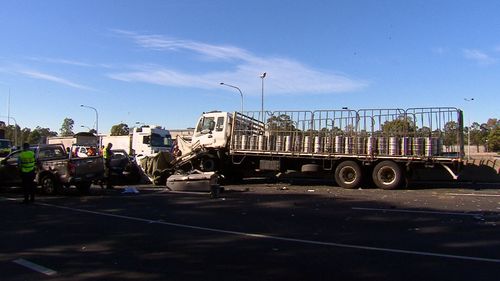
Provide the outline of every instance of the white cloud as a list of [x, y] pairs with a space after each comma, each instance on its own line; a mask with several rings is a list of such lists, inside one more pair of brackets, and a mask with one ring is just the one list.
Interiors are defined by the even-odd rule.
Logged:
[[167, 86], [192, 87], [207, 89], [220, 88], [220, 82], [238, 85], [247, 94], [260, 93], [260, 80], [259, 76], [263, 71], [268, 73], [265, 82], [269, 94], [292, 94], [350, 92], [359, 90], [368, 86], [368, 82], [348, 77], [348, 75], [314, 69], [292, 59], [275, 57], [259, 57], [244, 49], [232, 46], [220, 45], [215, 45], [187, 40], [181, 40], [158, 35], [143, 35], [121, 30], [113, 30], [118, 34], [131, 39], [142, 48], [160, 51], [167, 51], [185, 52], [200, 55], [205, 59], [220, 61], [231, 64], [231, 70], [223, 71], [211, 71], [200, 74], [187, 73], [183, 71], [161, 66], [149, 66], [135, 67], [129, 71], [108, 74], [113, 79], [130, 82], [142, 82]]
[[497, 59], [494, 58], [490, 56], [482, 51], [475, 49], [464, 49], [463, 52], [465, 58], [471, 60], [475, 61], [479, 64], [484, 65], [488, 65], [493, 64], [497, 62]]
[[63, 59], [59, 58], [39, 57], [29, 57], [26, 59], [33, 61], [45, 63], [60, 64], [75, 66], [84, 67], [93, 67], [108, 68], [112, 68], [112, 66], [108, 64], [102, 64], [104, 63], [97, 64], [93, 64], [85, 62], [74, 60]]
[[90, 88], [73, 82], [63, 78], [44, 73], [36, 71], [30, 70], [22, 70], [17, 72], [21, 74], [35, 79], [36, 79], [49, 81], [64, 85], [75, 88], [79, 89], [88, 90], [93, 90]]

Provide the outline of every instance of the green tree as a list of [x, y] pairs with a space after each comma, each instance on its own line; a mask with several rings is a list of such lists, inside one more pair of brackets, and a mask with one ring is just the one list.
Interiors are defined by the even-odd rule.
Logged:
[[119, 136], [128, 135], [130, 131], [130, 130], [127, 124], [121, 123], [120, 124], [114, 125], [112, 126], [110, 134], [112, 136]]
[[487, 141], [489, 151], [496, 152], [500, 152], [500, 126], [496, 126], [496, 127], [492, 129], [489, 133], [488, 138], [487, 137], [488, 143]]
[[41, 143], [42, 137], [40, 133], [40, 131], [36, 130], [32, 130], [34, 131], [31, 131], [28, 137], [27, 142], [31, 144], [36, 144]]
[[447, 146], [456, 145], [457, 143], [458, 127], [458, 123], [454, 121], [450, 121], [445, 124], [444, 129], [443, 144]]
[[400, 117], [391, 121], [386, 121], [382, 126], [382, 130], [384, 134], [389, 135], [399, 136], [403, 135], [407, 135], [408, 133], [415, 132], [415, 126], [413, 121], [411, 117], [405, 116], [400, 116]]
[[21, 131], [21, 141], [20, 139], [19, 144], [21, 144], [25, 142], [28, 142], [29, 144], [29, 137], [31, 133], [31, 129], [29, 128], [23, 128]]
[[63, 121], [61, 128], [60, 127], [61, 136], [65, 137], [74, 135], [73, 129], [74, 123], [73, 119], [69, 118], [65, 118]]
[[30, 130], [27, 140], [28, 143], [33, 144], [44, 143], [44, 142], [48, 136], [49, 137], [57, 136], [57, 133], [52, 131], [48, 128], [42, 128], [38, 126], [33, 130], [31, 132]]
[[426, 126], [423, 127], [418, 129], [417, 132], [417, 136], [422, 137], [430, 137], [432, 132], [430, 128]]
[[295, 127], [292, 120], [291, 120], [290, 116], [289, 116], [285, 114], [282, 114], [278, 116], [273, 116], [268, 119], [267, 122], [267, 128], [271, 131], [295, 131]]

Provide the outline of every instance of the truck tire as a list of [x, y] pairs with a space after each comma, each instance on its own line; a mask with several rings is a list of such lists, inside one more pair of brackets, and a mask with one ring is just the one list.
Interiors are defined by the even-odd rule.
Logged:
[[334, 176], [337, 184], [343, 188], [350, 189], [357, 188], [360, 184], [362, 180], [362, 171], [359, 164], [354, 161], [343, 161], [336, 167]]
[[200, 167], [201, 171], [206, 172], [211, 172], [216, 170], [216, 163], [215, 159], [207, 157], [201, 159]]
[[396, 162], [386, 160], [379, 163], [374, 167], [372, 174], [372, 178], [375, 185], [379, 188], [388, 190], [397, 189], [402, 182], [403, 177], [403, 173], [400, 166]]
[[56, 194], [58, 191], [58, 185], [52, 175], [47, 175], [43, 176], [40, 182], [41, 187], [44, 194], [51, 195]]
[[90, 194], [90, 190], [92, 183], [93, 182], [81, 182], [76, 185], [76, 186], [81, 195], [86, 195]]

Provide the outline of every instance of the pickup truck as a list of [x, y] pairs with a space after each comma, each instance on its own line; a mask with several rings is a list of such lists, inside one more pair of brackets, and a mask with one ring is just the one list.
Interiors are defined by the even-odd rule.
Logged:
[[[45, 194], [55, 194], [63, 188], [68, 188], [73, 185], [77, 187], [81, 193], [87, 193], [89, 192], [92, 181], [102, 179], [104, 174], [104, 165], [102, 156], [92, 156], [84, 158], [73, 158], [67, 152], [63, 144], [50, 144], [46, 145], [38, 145], [30, 148], [35, 152], [36, 168], [36, 176], [35, 180]], [[21, 186], [21, 181], [18, 169], [18, 156], [21, 150], [13, 152], [0, 162], [0, 185], [5, 186]]]

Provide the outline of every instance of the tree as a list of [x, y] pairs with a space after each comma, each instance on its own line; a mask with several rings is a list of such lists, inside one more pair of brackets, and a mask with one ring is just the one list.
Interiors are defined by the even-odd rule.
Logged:
[[444, 127], [444, 131], [443, 144], [447, 146], [456, 145], [457, 143], [458, 127], [458, 123], [454, 121], [450, 121], [446, 123]]
[[496, 127], [492, 129], [489, 133], [487, 141], [489, 151], [495, 152], [499, 152], [500, 150], [500, 126], [496, 126]]
[[112, 136], [119, 136], [128, 135], [130, 131], [130, 130], [127, 124], [121, 123], [120, 124], [114, 125], [112, 126], [110, 134]]
[[23, 128], [21, 131], [21, 141], [19, 141], [20, 144], [26, 142], [30, 143], [29, 142], [29, 137], [31, 133], [31, 129], [27, 128]]
[[400, 116], [400, 117], [391, 121], [386, 121], [382, 126], [382, 130], [384, 134], [389, 135], [399, 136], [409, 134], [407, 133], [415, 132], [415, 127], [414, 123], [411, 118], [412, 117], [404, 116]]
[[30, 132], [27, 139], [27, 143], [33, 144], [44, 143], [46, 138], [49, 137], [57, 136], [57, 133], [52, 131], [48, 128], [42, 128], [38, 126], [33, 130], [31, 131]]
[[267, 122], [267, 126], [270, 131], [288, 131], [288, 132], [296, 130], [292, 120], [291, 120], [290, 116], [289, 116], [285, 114], [282, 114], [278, 116], [273, 116], [268, 119]]
[[424, 127], [418, 129], [417, 132], [417, 136], [422, 137], [430, 137], [432, 133], [430, 128], [426, 126], [422, 126]]
[[40, 132], [41, 131], [36, 130], [32, 130], [34, 131], [31, 131], [28, 137], [27, 142], [31, 144], [36, 144], [40, 143], [42, 138]]
[[65, 137], [74, 135], [73, 129], [74, 123], [73, 119], [69, 118], [65, 118], [63, 121], [61, 128], [60, 127], [61, 136]]

